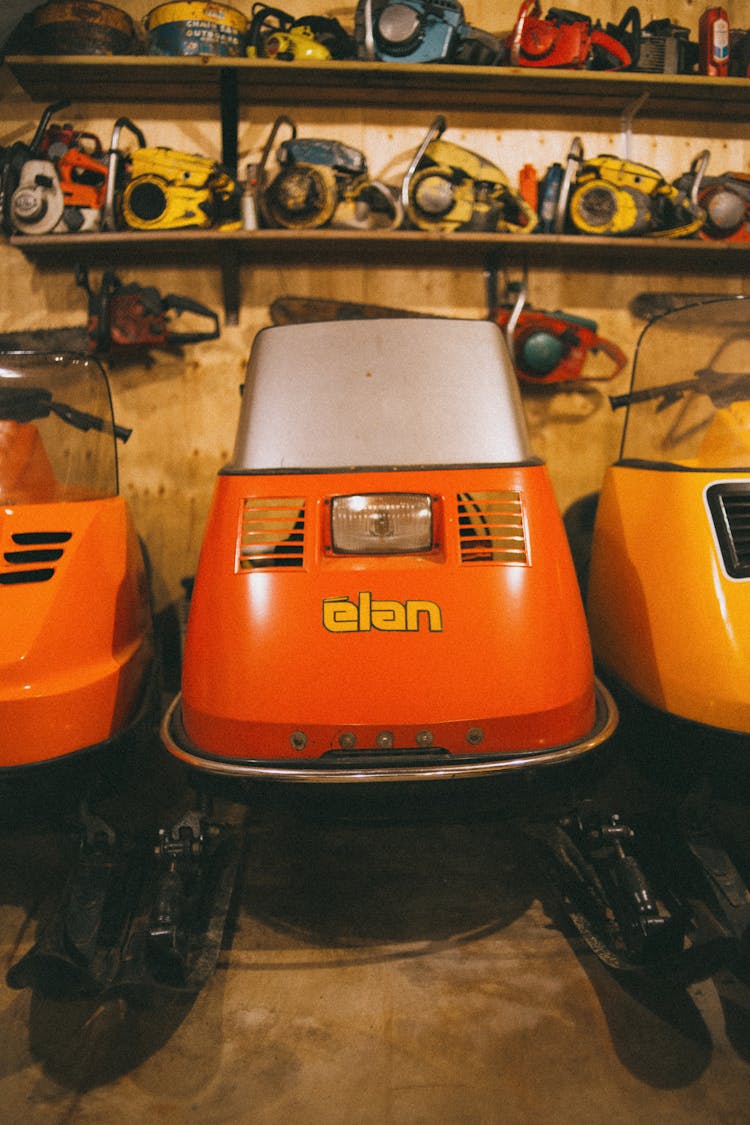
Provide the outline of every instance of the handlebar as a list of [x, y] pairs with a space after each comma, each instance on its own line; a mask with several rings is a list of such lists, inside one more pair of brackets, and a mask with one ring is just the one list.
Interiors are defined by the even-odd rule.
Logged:
[[24, 387], [0, 387], [0, 419], [8, 420], [24, 423], [46, 418], [52, 413], [65, 422], [84, 432], [94, 429], [100, 432], [112, 432], [115, 438], [125, 443], [132, 434], [132, 429], [126, 428], [66, 404], [54, 400], [50, 391], [41, 387], [28, 386]]
[[679, 400], [687, 392], [691, 391], [708, 396], [717, 408], [725, 407], [738, 400], [750, 400], [750, 374], [727, 375], [708, 368], [697, 370], [693, 378], [608, 397], [613, 410], [639, 403], [658, 399], [662, 400], [657, 409], [661, 410]]

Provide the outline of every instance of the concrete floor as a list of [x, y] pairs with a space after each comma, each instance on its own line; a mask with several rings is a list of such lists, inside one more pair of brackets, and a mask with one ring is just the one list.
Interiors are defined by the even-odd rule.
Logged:
[[[446, 787], [260, 788], [252, 805], [238, 902], [214, 976], [197, 999], [163, 999], [138, 1006], [120, 999], [59, 1001], [0, 985], [0, 1121], [78, 1125], [139, 1123], [225, 1125], [486, 1125], [542, 1122], [629, 1125], [633, 1122], [745, 1125], [750, 1119], [750, 991], [725, 971], [686, 987], [614, 975], [602, 966], [562, 916], [554, 893], [537, 866], [521, 815], [541, 798], [533, 785], [465, 782]], [[56, 826], [25, 820], [6, 805], [0, 885], [0, 947], [4, 972], [32, 942], [40, 905], [63, 877], [66, 836]], [[146, 766], [135, 778], [130, 807], [181, 800], [180, 778], [168, 768]], [[605, 760], [611, 767], [603, 784], [621, 794], [637, 774], [619, 735]], [[747, 826], [748, 791], [733, 784], [725, 808], [738, 824]]]

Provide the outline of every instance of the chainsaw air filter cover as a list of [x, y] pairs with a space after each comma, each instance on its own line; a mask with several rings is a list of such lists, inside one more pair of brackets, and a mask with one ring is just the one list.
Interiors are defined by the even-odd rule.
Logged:
[[335, 171], [330, 166], [296, 163], [290, 167], [281, 171], [271, 184], [265, 194], [264, 207], [270, 222], [276, 226], [296, 229], [313, 228], [325, 225], [333, 216], [338, 200], [338, 191]]
[[575, 226], [584, 233], [615, 235], [638, 235], [652, 227], [652, 215], [647, 196], [626, 186], [616, 187], [601, 180], [594, 180], [575, 189], [570, 202], [570, 217]]
[[545, 377], [557, 368], [564, 356], [566, 350], [565, 341], [547, 331], [532, 330], [515, 341], [514, 354], [516, 366], [531, 379], [540, 379]]
[[699, 195], [699, 203], [705, 208], [707, 215], [706, 220], [702, 229], [709, 238], [720, 239], [728, 237], [739, 231], [745, 223], [749, 205], [748, 200], [726, 185], [715, 184]]

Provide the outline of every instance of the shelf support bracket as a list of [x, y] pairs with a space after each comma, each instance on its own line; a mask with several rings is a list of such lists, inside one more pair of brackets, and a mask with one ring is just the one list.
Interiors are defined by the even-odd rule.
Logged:
[[222, 252], [221, 270], [224, 306], [224, 316], [225, 324], [229, 326], [236, 326], [239, 322], [239, 315], [241, 294], [240, 277], [240, 256], [236, 248], [229, 245]]
[[238, 79], [236, 70], [229, 67], [221, 67], [220, 72], [220, 102], [222, 145], [222, 164], [236, 180], [238, 169], [238, 125], [239, 121], [238, 102]]

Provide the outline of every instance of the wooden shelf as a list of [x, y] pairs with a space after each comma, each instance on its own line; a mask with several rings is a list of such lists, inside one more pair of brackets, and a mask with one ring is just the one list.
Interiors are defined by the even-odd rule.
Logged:
[[230, 250], [243, 261], [295, 260], [299, 262], [367, 258], [374, 256], [394, 263], [418, 266], [423, 262], [474, 264], [496, 254], [543, 264], [548, 257], [571, 268], [590, 265], [591, 258], [608, 265], [623, 260], [669, 258], [669, 271], [683, 266], [712, 271], [745, 269], [750, 261], [750, 243], [712, 242], [700, 239], [634, 238], [611, 238], [596, 236], [537, 234], [491, 234], [484, 232], [435, 233], [418, 231], [354, 231], [325, 228], [306, 231], [282, 230], [233, 231], [203, 230], [130, 231], [36, 236], [15, 234], [9, 241], [31, 258], [49, 261], [57, 259], [70, 261], [75, 255], [104, 260], [110, 253], [156, 256], [195, 258], [213, 256], [219, 261]]
[[[750, 80], [624, 73], [460, 66], [338, 62], [282, 63], [271, 60], [202, 58], [9, 56], [6, 61], [22, 88], [35, 100], [49, 103], [61, 99], [114, 102], [119, 106], [148, 102], [211, 104], [218, 107], [222, 124], [222, 161], [230, 170], [237, 167], [237, 126], [239, 105], [355, 105], [370, 108], [401, 107], [492, 112], [498, 116], [531, 109], [548, 114], [622, 115], [648, 94], [637, 109], [640, 116], [675, 120], [750, 121]], [[237, 321], [240, 303], [240, 276], [242, 264], [292, 263], [311, 266], [372, 264], [412, 268], [439, 266], [484, 266], [489, 261], [515, 266], [577, 270], [630, 269], [634, 261], [645, 271], [744, 274], [750, 261], [750, 244], [714, 243], [698, 240], [588, 238], [583, 236], [461, 234], [431, 234], [418, 231], [358, 232], [325, 229], [306, 232], [268, 230], [247, 232], [193, 231], [131, 232], [10, 238], [26, 256], [50, 266], [123, 262], [209, 264], [222, 271], [227, 322]]]
[[204, 57], [196, 59], [143, 56], [9, 56], [6, 61], [20, 85], [34, 100], [51, 102], [63, 96], [86, 101], [218, 103], [223, 78], [230, 75], [241, 103], [259, 105], [343, 105], [481, 110], [498, 113], [542, 108], [544, 113], [619, 114], [645, 93], [649, 96], [639, 110], [641, 117], [750, 121], [750, 79], [708, 77], [428, 64], [393, 64], [353, 61], [293, 63], [259, 60]]
[[413, 269], [435, 267], [484, 267], [491, 262], [501, 266], [549, 268], [583, 271], [634, 267], [658, 273], [688, 271], [692, 274], [738, 275], [746, 273], [750, 264], [750, 244], [655, 238], [608, 238], [573, 235], [459, 233], [437, 234], [417, 231], [369, 232], [322, 229], [300, 232], [288, 230], [123, 232], [11, 237], [11, 244], [42, 265], [59, 266], [138, 263], [193, 265], [200, 264], [222, 269], [227, 323], [236, 323], [240, 301], [239, 273], [243, 264], [266, 265], [275, 263], [314, 266], [372, 264]]

